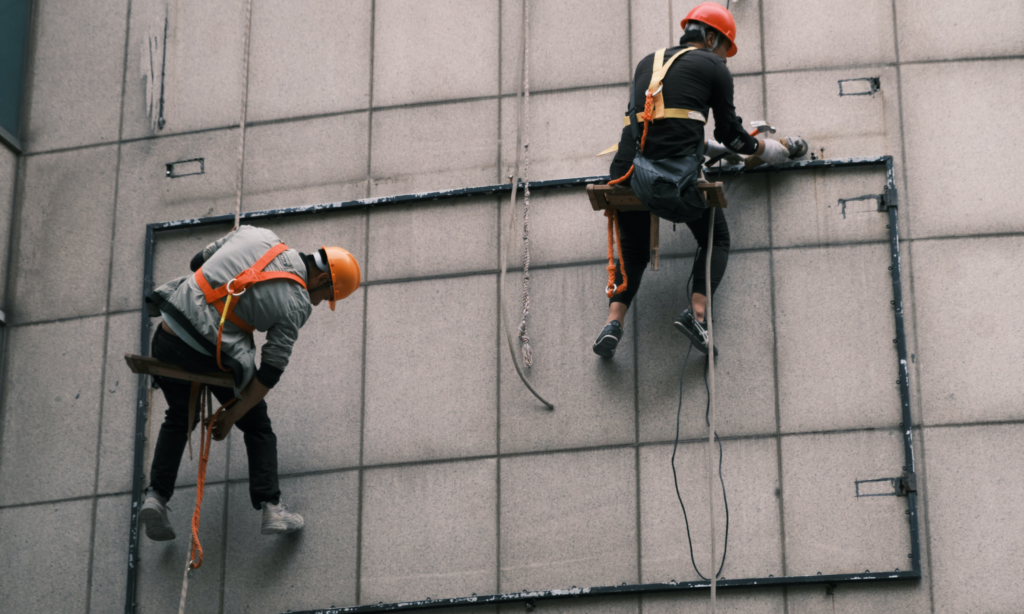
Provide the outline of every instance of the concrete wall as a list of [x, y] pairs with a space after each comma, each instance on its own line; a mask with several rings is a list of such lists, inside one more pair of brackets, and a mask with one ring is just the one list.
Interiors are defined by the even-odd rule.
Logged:
[[[201, 529], [207, 562], [190, 583], [190, 612], [264, 612], [535, 589], [694, 579], [669, 464], [684, 347], [670, 320], [682, 307], [694, 243], [684, 228], [662, 227], [663, 269], [647, 274], [615, 360], [601, 361], [588, 348], [604, 319], [604, 222], [578, 188], [532, 195], [532, 381], [558, 405], [548, 413], [519, 384], [503, 346], [496, 276], [508, 202], [493, 196], [272, 222], [270, 226], [299, 250], [340, 243], [359, 257], [366, 284], [333, 313], [319, 308], [301, 334], [293, 364], [271, 397], [286, 502], [308, 520], [303, 533], [275, 539], [258, 535], [259, 515], [248, 507], [244, 446], [238, 433], [213, 448]], [[124, 608], [136, 381], [120, 356], [137, 348], [144, 224], [233, 211], [237, 175], [244, 27], [243, 4], [176, 0], [38, 1], [34, 24], [25, 154], [19, 158], [0, 148], [0, 242], [12, 240], [3, 307], [7, 314], [0, 449], [0, 546], [8, 557], [0, 597], [10, 611], [114, 612]], [[734, 0], [740, 52], [732, 61], [739, 114], [804, 136], [827, 157], [893, 155], [896, 159], [915, 441], [921, 502], [924, 580], [915, 584], [727, 592], [719, 598], [729, 612], [1018, 612], [1024, 463], [1024, 380], [1019, 377], [1024, 224], [1017, 194], [1017, 144], [1024, 141], [1024, 2]], [[735, 250], [717, 300], [719, 422], [731, 521], [725, 577], [878, 571], [909, 567], [905, 499], [855, 497], [854, 480], [898, 476], [902, 461], [885, 216], [858, 202], [840, 208], [837, 200], [882, 190], [883, 173], [866, 169], [749, 177], [731, 188], [728, 215]], [[515, 158], [515, 65], [521, 16], [520, 1], [253, 0], [243, 203], [244, 211], [503, 182]], [[643, 55], [679, 36], [678, 22], [695, 0], [532, 0], [530, 168], [532, 180], [605, 173], [609, 159], [593, 155], [616, 141], [632, 68]], [[172, 505], [177, 541], [141, 544], [137, 611], [168, 611], [177, 603], [196, 468], [186, 458]], [[709, 548], [701, 366], [686, 370], [677, 467], [702, 571]], [[704, 595], [543, 603], [547, 612], [704, 612]], [[162, 234], [155, 252], [158, 281], [186, 273], [188, 257], [227, 228]], [[838, 79], [879, 77], [882, 90], [873, 96], [839, 97]], [[206, 174], [169, 179], [164, 164], [202, 157]], [[165, 405], [157, 393], [148, 430], [152, 443]], [[158, 128], [160, 84], [163, 65], [164, 125]], [[507, 282], [513, 312], [521, 278]]]

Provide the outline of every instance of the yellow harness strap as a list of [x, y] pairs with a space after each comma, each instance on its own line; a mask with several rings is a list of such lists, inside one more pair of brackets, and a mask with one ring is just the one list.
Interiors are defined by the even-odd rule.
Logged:
[[[688, 52], [693, 51], [695, 47], [688, 47], [673, 55], [668, 61], [664, 61], [666, 49], [659, 49], [655, 53], [651, 80], [647, 91], [652, 92], [653, 104], [652, 121], [664, 119], [687, 119], [699, 121], [703, 124], [707, 124], [707, 118], [702, 112], [693, 110], [678, 108], [665, 108], [662, 89], [663, 81], [669, 69], [676, 59]], [[601, 156], [618, 150], [618, 143], [596, 155]], [[631, 118], [628, 114], [624, 119], [624, 127], [629, 127]], [[637, 120], [642, 121], [639, 113]]]

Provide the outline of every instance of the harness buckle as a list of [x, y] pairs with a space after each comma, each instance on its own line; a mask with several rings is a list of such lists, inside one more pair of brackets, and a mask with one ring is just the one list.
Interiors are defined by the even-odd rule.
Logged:
[[232, 291], [232, 284], [237, 280], [232, 278], [226, 285], [228, 293], [232, 296], [236, 298], [240, 297], [242, 295], [246, 292], [247, 288], [243, 288], [240, 292], [236, 293]]

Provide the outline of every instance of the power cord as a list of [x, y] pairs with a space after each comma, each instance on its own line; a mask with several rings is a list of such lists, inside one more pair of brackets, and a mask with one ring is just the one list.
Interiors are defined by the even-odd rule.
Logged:
[[[677, 410], [675, 438], [671, 460], [672, 469], [676, 494], [684, 516], [691, 562], [696, 573], [703, 580], [710, 580], [701, 573], [695, 562], [692, 539], [686, 509], [679, 489], [677, 472], [675, 462], [679, 440], [679, 436], [683, 390], [683, 381], [693, 345], [689, 344], [679, 381], [679, 400]], [[718, 470], [723, 496], [726, 517], [724, 545], [721, 564], [715, 576], [718, 577], [724, 567], [727, 552], [729, 531], [729, 511], [722, 469], [723, 450], [721, 440], [716, 432], [714, 436], [719, 448], [719, 466]], [[707, 380], [708, 366], [706, 361], [704, 372], [704, 379], [706, 391], [708, 393], [705, 417], [706, 423], [710, 426], [709, 416], [710, 408], [710, 393]], [[686, 285], [688, 296], [691, 281], [693, 276], [692, 271]], [[712, 360], [713, 350], [709, 350], [708, 360]]]

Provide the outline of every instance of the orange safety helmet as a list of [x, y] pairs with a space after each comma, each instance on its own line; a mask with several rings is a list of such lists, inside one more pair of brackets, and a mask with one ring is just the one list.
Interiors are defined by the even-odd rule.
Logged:
[[361, 275], [358, 263], [353, 255], [345, 249], [338, 247], [322, 247], [321, 251], [325, 254], [330, 271], [332, 285], [334, 289], [333, 299], [329, 300], [330, 310], [335, 310], [336, 301], [342, 300], [354, 292], [361, 284]]
[[729, 10], [715, 2], [704, 2], [691, 10], [681, 22], [681, 27], [685, 30], [687, 23], [693, 21], [703, 23], [719, 31], [729, 39], [731, 45], [726, 57], [733, 57], [737, 52], [736, 39], [736, 27], [734, 19]]

